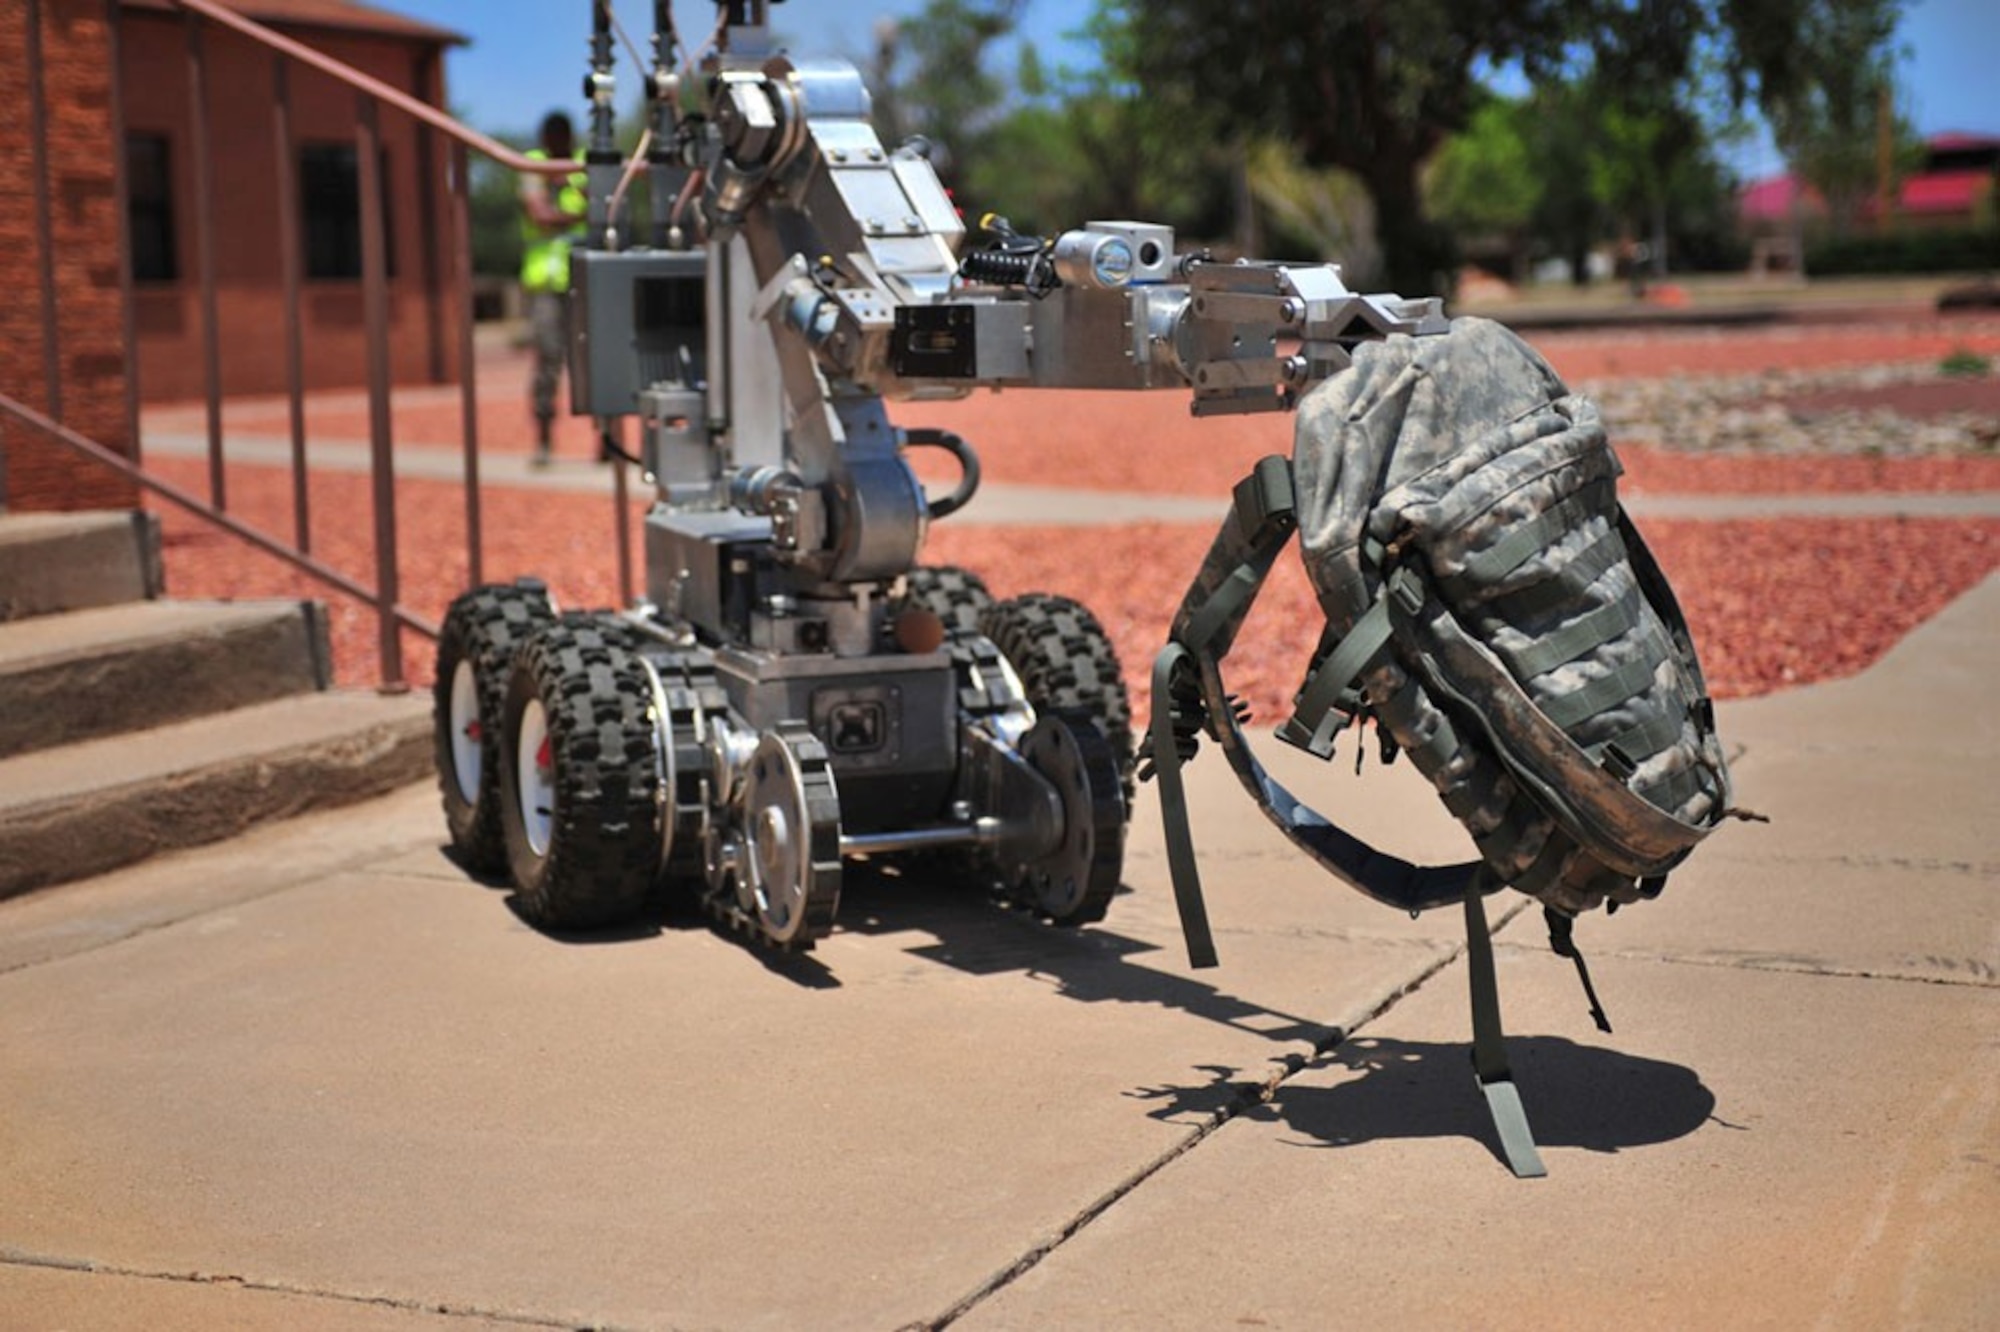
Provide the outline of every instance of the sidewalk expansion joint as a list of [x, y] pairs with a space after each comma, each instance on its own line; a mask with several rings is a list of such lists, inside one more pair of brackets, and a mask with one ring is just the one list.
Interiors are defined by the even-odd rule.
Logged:
[[[1462, 943], [1430, 963], [1378, 1001], [1351, 1028], [1330, 1027], [1325, 1038], [1315, 1041], [1309, 1053], [1289, 1053], [1274, 1061], [1278, 1066], [1270, 1076], [1255, 1084], [1240, 1084], [1229, 1101], [1194, 1125], [1187, 1136], [1144, 1165], [1071, 1218], [1055, 1235], [1031, 1247], [1009, 1266], [995, 1274], [934, 1319], [908, 1324], [899, 1332], [940, 1332], [1022, 1277], [1179, 1158], [1185, 1156], [1228, 1123], [1272, 1101], [1284, 1084], [1328, 1055], [1463, 958], [1466, 950]], [[1522, 902], [1505, 910], [1491, 925], [1496, 933], [1527, 909], [1529, 903]]]
[[188, 1285], [220, 1287], [299, 1298], [308, 1298], [452, 1318], [474, 1319], [522, 1327], [572, 1329], [587, 1327], [596, 1332], [617, 1332], [611, 1325], [593, 1323], [580, 1325], [573, 1320], [493, 1309], [451, 1302], [358, 1294], [224, 1273], [163, 1271], [134, 1268], [87, 1259], [36, 1254], [0, 1244], [0, 1265]]
[[1911, 855], [1857, 853], [1815, 854], [1804, 852], [1756, 854], [1734, 851], [1710, 857], [1708, 864], [1715, 867], [1724, 864], [1749, 867], [1790, 868], [1798, 869], [1834, 867], [1861, 869], [1896, 870], [1986, 878], [2000, 877], [2000, 862]]
[[1976, 958], [1927, 955], [1911, 961], [1963, 975], [1941, 975], [1852, 966], [1808, 958], [1766, 954], [1706, 955], [1659, 953], [1633, 949], [1593, 950], [1592, 957], [1601, 955], [1623, 961], [1679, 965], [1830, 978], [1980, 989], [2000, 989], [2000, 970]]

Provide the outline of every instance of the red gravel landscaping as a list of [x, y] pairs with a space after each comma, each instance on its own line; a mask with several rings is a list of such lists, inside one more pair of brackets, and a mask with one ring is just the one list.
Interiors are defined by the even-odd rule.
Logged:
[[1607, 378], [1654, 378], [1672, 374], [1731, 375], [1779, 370], [1823, 369], [1921, 361], [1935, 363], [1958, 350], [1990, 355], [2000, 351], [2000, 321], [1988, 316], [1936, 316], [1899, 319], [1870, 326], [1782, 323], [1749, 327], [1716, 327], [1666, 331], [1658, 329], [1578, 329], [1525, 334], [1568, 382]]
[[1974, 414], [2000, 421], [2000, 377], [1986, 374], [1862, 388], [1824, 390], [1787, 396], [1784, 400], [1788, 409], [1799, 415], [1811, 416], [1838, 411], [1886, 411], [1905, 418], [1923, 420], [1955, 414]]
[[1855, 455], [1807, 454], [1684, 453], [1646, 445], [1619, 444], [1616, 451], [1626, 470], [1619, 487], [1623, 493], [1651, 495], [1789, 495], [1861, 493], [1964, 493], [2000, 490], [2000, 456], [1875, 457]]
[[[1647, 532], [1680, 593], [1717, 695], [1743, 696], [1855, 672], [2000, 564], [2000, 519], [1791, 519], [1759, 521], [1649, 521]], [[1184, 395], [1004, 392], [952, 403], [896, 405], [898, 423], [952, 428], [976, 442], [989, 480], [1070, 488], [1222, 496], [1259, 455], [1290, 452], [1291, 419], [1279, 415], [1191, 420]], [[972, 567], [1001, 595], [1039, 589], [1071, 594], [1095, 609], [1116, 640], [1135, 690], [1211, 534], [1205, 527], [1147, 524], [1094, 528], [995, 528], [948, 521], [934, 527], [925, 560]], [[2000, 353], [2000, 320], [1916, 321], [1880, 328], [1802, 326], [1682, 332], [1555, 333], [1534, 339], [1567, 376], [1638, 372], [1746, 373], [1768, 368], [1933, 359], [1957, 348]], [[2000, 491], [2000, 459], [1982, 456], [1898, 458], [1817, 455], [1686, 454], [1626, 443], [1627, 491], [1648, 494], [1800, 494], [1868, 491]], [[566, 605], [614, 605], [618, 597], [609, 500], [575, 493], [490, 486], [485, 501], [485, 578], [541, 575]], [[169, 590], [177, 596], [318, 596], [331, 604], [337, 676], [346, 684], [375, 682], [377, 629], [370, 609], [319, 589], [286, 567], [155, 501], [165, 520]], [[1230, 664], [1232, 681], [1267, 722], [1281, 714], [1318, 632], [1319, 617], [1295, 558], [1286, 557]], [[450, 482], [399, 482], [402, 603], [435, 620], [466, 580], [462, 497]], [[372, 578], [372, 521], [365, 476], [327, 472], [314, 477], [316, 555], [365, 581]], [[526, 447], [519, 355], [482, 357], [482, 440], [494, 454]], [[282, 469], [231, 466], [231, 511], [269, 532], [290, 532], [289, 482]], [[457, 436], [457, 390], [426, 387], [397, 394], [396, 439], [409, 444], [447, 445]], [[365, 403], [357, 393], [313, 395], [307, 419], [314, 438], [366, 438]], [[232, 401], [225, 416], [231, 432], [282, 436], [288, 428], [282, 399]], [[200, 434], [199, 408], [149, 408], [147, 429]], [[204, 490], [205, 463], [156, 455], [153, 465], [169, 480]], [[419, 685], [430, 680], [432, 647], [419, 634], [404, 633], [406, 672]], [[914, 455], [934, 489], [951, 481], [950, 461], [925, 450]], [[587, 424], [567, 422], [562, 446], [579, 458], [590, 452]]]
[[[1857, 672], [1957, 595], [2000, 566], [2000, 519], [1793, 519], [1758, 521], [1652, 521], [1645, 530], [1680, 595], [1718, 697], [1738, 697]], [[1063, 593], [1089, 604], [1111, 632], [1136, 693], [1180, 596], [1213, 535], [1205, 526], [1146, 524], [1098, 528], [981, 527], [943, 522], [933, 528], [924, 559], [972, 568], [1002, 597], [1036, 589]], [[495, 488], [487, 499], [485, 573], [489, 581], [536, 573], [568, 606], [613, 605], [618, 601], [610, 503], [599, 497]], [[1262, 718], [1277, 719], [1317, 638], [1320, 618], [1295, 557], [1281, 563], [1230, 661], [1230, 679]], [[465, 582], [462, 505], [456, 488], [443, 482], [403, 481], [400, 486], [403, 604], [435, 619]], [[303, 575], [165, 508], [169, 589], [175, 596], [317, 596]], [[317, 478], [318, 557], [357, 577], [370, 577], [372, 538], [365, 477], [332, 474]], [[371, 610], [330, 595], [337, 676], [345, 684], [376, 681], [377, 632]], [[290, 491], [277, 470], [241, 468], [231, 477], [234, 513], [266, 530], [285, 531]], [[404, 634], [406, 672], [420, 685], [431, 679], [431, 648], [418, 634]], [[160, 466], [181, 484], [197, 485], [201, 464], [179, 459]]]

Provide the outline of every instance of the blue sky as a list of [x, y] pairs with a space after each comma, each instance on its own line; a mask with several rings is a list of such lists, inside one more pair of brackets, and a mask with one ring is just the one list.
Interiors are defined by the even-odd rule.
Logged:
[[[579, 88], [587, 60], [590, 9], [586, 0], [374, 0], [384, 7], [465, 33], [472, 44], [449, 55], [448, 80], [452, 103], [477, 127], [491, 131], [527, 130], [554, 106], [580, 109]], [[1910, 115], [1922, 133], [1958, 130], [2000, 134], [2000, 96], [1993, 87], [2000, 46], [2000, 0], [1912, 0], [1904, 16], [1898, 42], [1907, 50], [1901, 72]], [[773, 23], [799, 53], [866, 59], [877, 18], [911, 15], [922, 8], [923, 0], [786, 0], [772, 6]], [[1089, 46], [1064, 40], [1090, 7], [1079, 0], [1028, 0], [1023, 27], [1047, 63], [1076, 63], [1089, 59]], [[675, 5], [676, 22], [691, 42], [705, 36], [715, 19], [713, 5], [682, 0]], [[1782, 164], [1768, 144], [1751, 143], [1734, 153], [1733, 162], [1746, 177], [1782, 170]], [[616, 13], [643, 51], [650, 32], [650, 0], [616, 0]], [[638, 81], [621, 49], [618, 76], [622, 105], [637, 97]]]

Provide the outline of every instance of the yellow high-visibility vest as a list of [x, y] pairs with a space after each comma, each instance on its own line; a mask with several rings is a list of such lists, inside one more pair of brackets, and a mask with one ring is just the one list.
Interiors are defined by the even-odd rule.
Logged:
[[[523, 212], [520, 223], [523, 244], [520, 282], [525, 291], [567, 291], [569, 286], [570, 249], [582, 235], [582, 229], [556, 234], [546, 233]], [[578, 170], [565, 178], [555, 200], [555, 206], [563, 212], [581, 214], [587, 210], [586, 174]], [[531, 160], [547, 160], [547, 153], [535, 148], [526, 154]]]

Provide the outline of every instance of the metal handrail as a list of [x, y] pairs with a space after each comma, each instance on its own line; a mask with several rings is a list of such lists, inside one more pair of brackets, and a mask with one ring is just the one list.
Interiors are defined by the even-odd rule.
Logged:
[[[151, 474], [116, 452], [64, 426], [14, 398], [0, 392], [0, 411], [110, 468], [138, 484], [313, 577], [362, 600], [376, 601], [376, 591], [323, 563], [305, 556], [274, 538], [234, 518], [175, 485]], [[396, 622], [434, 639], [442, 631], [439, 624], [397, 604], [391, 608]]]
[[[456, 244], [443, 273], [427, 263], [427, 280], [450, 292], [459, 313], [457, 351], [461, 396], [469, 580], [482, 582], [483, 525], [481, 515], [470, 243], [468, 154], [476, 151], [510, 171], [552, 176], [573, 172], [574, 163], [527, 157], [433, 106], [212, 0], [172, 0], [187, 18], [187, 68], [198, 182], [195, 223], [207, 423], [209, 497], [205, 500], [62, 424], [61, 388], [50, 341], [47, 414], [0, 394], [0, 416], [11, 417], [286, 563], [325, 586], [373, 605], [378, 620], [380, 681], [385, 692], [406, 690], [400, 635], [404, 627], [435, 639], [441, 627], [400, 604], [388, 345], [388, 293], [377, 107], [384, 103], [448, 138], [449, 206], [444, 223]], [[278, 190], [289, 200], [292, 151], [288, 62], [303, 64], [355, 90], [362, 282], [375, 548], [374, 586], [369, 586], [311, 555], [301, 360], [297, 343], [301, 267], [296, 218], [282, 218], [279, 232], [288, 338], [286, 369], [292, 440], [293, 540], [289, 543], [229, 515], [225, 481], [212, 225], [201, 27], [206, 22], [228, 29], [273, 53], [273, 128], [278, 146]], [[614, 464], [620, 585], [629, 597], [632, 582], [623, 463]], [[129, 234], [121, 234], [123, 295], [128, 329], [133, 305]], [[44, 287], [51, 282], [52, 251], [43, 246]], [[28, 4], [27, 20], [37, 28], [39, 4]], [[42, 189], [38, 206], [47, 222], [48, 191]], [[31, 114], [45, 111], [37, 84]], [[139, 445], [135, 413], [131, 420], [135, 456]]]

